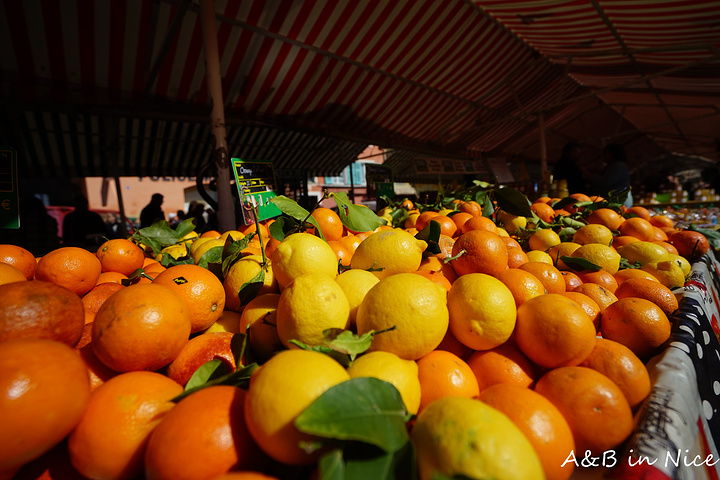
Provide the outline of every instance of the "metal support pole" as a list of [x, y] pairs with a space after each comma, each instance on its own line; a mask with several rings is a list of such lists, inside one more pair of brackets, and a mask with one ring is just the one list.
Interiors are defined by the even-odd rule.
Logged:
[[543, 112], [540, 112], [538, 119], [539, 138], [540, 142], [540, 153], [541, 171], [543, 179], [547, 181], [548, 172], [547, 161], [547, 151], [545, 131], [545, 127], [544, 116]]
[[214, 5], [214, 0], [201, 0], [200, 11], [206, 66], [206, 72], [209, 96], [212, 104], [211, 124], [215, 142], [214, 158], [217, 168], [218, 225], [221, 231], [236, 229], [232, 195], [230, 189], [230, 160], [227, 147], [221, 80]]

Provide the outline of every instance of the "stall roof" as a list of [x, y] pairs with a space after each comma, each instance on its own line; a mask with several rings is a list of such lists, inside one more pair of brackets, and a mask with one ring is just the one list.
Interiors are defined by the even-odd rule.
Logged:
[[[489, 156], [540, 162], [542, 136], [551, 163], [566, 142], [575, 140], [597, 149], [610, 142], [623, 143], [635, 164], [673, 155], [715, 165], [720, 157], [720, 2], [704, 0], [544, 0], [526, 1], [412, 0], [339, 2], [328, 0], [215, 0], [229, 148], [232, 157], [273, 159], [278, 168], [301, 168], [316, 174], [336, 174], [370, 143], [398, 152], [395, 169], [412, 172], [415, 156], [474, 160]], [[2, 98], [0, 144], [15, 147], [20, 153], [22, 175], [31, 176], [194, 175], [211, 157], [212, 143], [198, 0], [28, 0], [0, 2], [0, 73]]]

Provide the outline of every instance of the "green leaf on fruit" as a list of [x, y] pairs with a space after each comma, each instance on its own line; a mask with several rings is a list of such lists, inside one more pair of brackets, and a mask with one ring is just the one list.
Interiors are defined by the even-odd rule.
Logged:
[[513, 188], [506, 187], [494, 190], [494, 196], [500, 209], [509, 214], [519, 216], [532, 217], [532, 211], [530, 208], [530, 202], [524, 194]]
[[704, 228], [698, 227], [694, 224], [691, 223], [688, 228], [688, 230], [695, 231], [704, 235], [713, 249], [716, 249], [720, 248], [720, 233], [716, 230], [709, 228]]
[[298, 221], [302, 225], [303, 222], [307, 222], [314, 226], [317, 235], [325, 241], [325, 238], [316, 219], [311, 215], [309, 211], [302, 207], [295, 201], [283, 195], [279, 195], [269, 200], [276, 205], [284, 214]]
[[375, 332], [371, 331], [363, 334], [356, 334], [349, 330], [337, 329], [328, 329], [323, 332], [325, 344], [336, 351], [349, 355], [352, 362], [358, 355], [364, 353], [370, 348]]
[[439, 243], [441, 232], [441, 226], [439, 222], [431, 219], [426, 226], [415, 235], [415, 238], [425, 241], [427, 243], [427, 247], [425, 251], [432, 255], [441, 253], [441, 249]]
[[194, 389], [208, 382], [222, 377], [230, 373], [226, 363], [218, 358], [214, 358], [199, 367], [193, 374], [185, 387], [185, 391]]
[[253, 232], [236, 241], [232, 241], [229, 235], [223, 248], [222, 259], [222, 276], [224, 279], [232, 265], [242, 258], [243, 254], [242, 251], [248, 247], [250, 242], [257, 233]]
[[363, 232], [372, 231], [386, 223], [383, 219], [379, 217], [370, 209], [364, 206], [356, 205], [350, 201], [345, 192], [337, 192], [329, 194], [335, 201], [338, 207], [338, 214], [344, 226], [349, 230], [355, 232]]
[[240, 305], [244, 306], [257, 296], [260, 289], [263, 285], [265, 280], [265, 270], [261, 267], [259, 271], [250, 281], [244, 283], [240, 288], [238, 292], [238, 297], [240, 301]]
[[[184, 392], [171, 400], [176, 403], [191, 394], [204, 388], [217, 385], [228, 385], [244, 389], [248, 388], [250, 378], [254, 370], [258, 368], [257, 364], [253, 363], [243, 367], [236, 371], [222, 374], [220, 372], [214, 373], [221, 368], [216, 366], [216, 361], [223, 363], [226, 373], [230, 369], [222, 360], [215, 358], [199, 368], [202, 369], [207, 365], [212, 364], [206, 368], [210, 371], [211, 375], [207, 376], [207, 371], [191, 386], [189, 381]], [[197, 383], [202, 377], [208, 377], [203, 383]]]
[[642, 265], [639, 261], [632, 263], [628, 260], [624, 258], [621, 258], [619, 268], [620, 270], [629, 268], [632, 269], [639, 269], [643, 266]]
[[343, 453], [341, 449], [333, 449], [322, 456], [318, 463], [318, 471], [320, 476], [320, 480], [346, 480], [345, 471], [345, 464], [343, 460]]
[[224, 246], [216, 246], [207, 250], [201, 257], [198, 262], [198, 265], [202, 267], [207, 269], [209, 264], [221, 264], [223, 256]]
[[598, 271], [603, 268], [586, 259], [578, 257], [562, 256], [558, 259], [561, 260], [571, 269], [577, 271]]
[[386, 452], [394, 452], [403, 447], [409, 440], [406, 423], [412, 417], [407, 411], [399, 392], [392, 384], [376, 378], [362, 377], [348, 380], [330, 388], [318, 398], [295, 419], [295, 426], [302, 432], [331, 439], [359, 441], [377, 446]]
[[271, 236], [278, 241], [283, 241], [288, 236], [302, 230], [302, 225], [300, 221], [288, 216], [281, 216], [276, 219], [268, 228]]
[[321, 457], [318, 466], [321, 480], [333, 480], [339, 478], [346, 480], [364, 480], [368, 479], [381, 480], [414, 480], [418, 479], [417, 470], [417, 464], [414, 445], [409, 440], [403, 447], [396, 451], [388, 453], [374, 446], [355, 442], [343, 444], [343, 450], [337, 449], [332, 450]]

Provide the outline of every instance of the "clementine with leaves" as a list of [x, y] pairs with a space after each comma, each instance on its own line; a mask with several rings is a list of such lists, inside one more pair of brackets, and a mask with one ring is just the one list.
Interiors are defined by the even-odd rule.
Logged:
[[319, 207], [314, 209], [311, 215], [317, 222], [321, 230], [326, 241], [337, 241], [343, 236], [344, 230], [344, 226], [338, 214], [331, 209], [323, 207]]

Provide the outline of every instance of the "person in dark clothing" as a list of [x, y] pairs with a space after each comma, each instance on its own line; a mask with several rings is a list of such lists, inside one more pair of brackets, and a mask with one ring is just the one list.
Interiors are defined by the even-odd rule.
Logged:
[[19, 228], [2, 230], [3, 243], [20, 246], [28, 250], [36, 256], [42, 256], [51, 251], [60, 247], [60, 239], [58, 235], [58, 221], [49, 214], [42, 200], [34, 196], [20, 199], [19, 208]]
[[[630, 186], [630, 172], [627, 163], [627, 157], [624, 148], [618, 144], [608, 144], [603, 150], [603, 158], [605, 162], [605, 166], [601, 172], [591, 180], [591, 192], [596, 195], [607, 197], [610, 192], [619, 191]], [[633, 202], [631, 193], [629, 194], [625, 206], [630, 208]]]
[[573, 142], [569, 142], [564, 146], [561, 157], [555, 165], [553, 171], [553, 180], [566, 180], [569, 194], [582, 193], [586, 193], [586, 185], [583, 172], [579, 165], [582, 151], [580, 144]]
[[165, 219], [165, 215], [161, 207], [164, 199], [163, 194], [156, 193], [152, 195], [150, 203], [143, 208], [140, 215], [140, 227], [145, 228], [150, 226], [157, 221]]
[[90, 250], [97, 249], [109, 235], [108, 229], [102, 217], [97, 213], [89, 210], [87, 198], [81, 194], [77, 194], [74, 198], [74, 203], [75, 209], [64, 217], [63, 222], [63, 245], [85, 248]]

